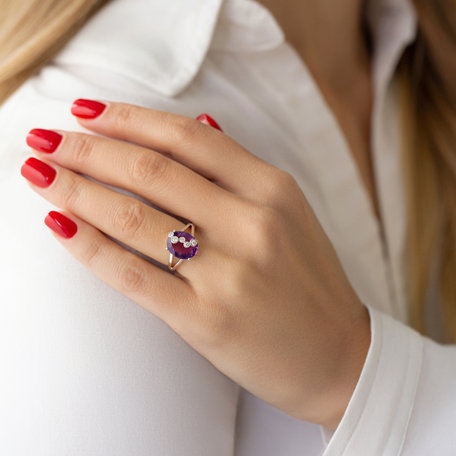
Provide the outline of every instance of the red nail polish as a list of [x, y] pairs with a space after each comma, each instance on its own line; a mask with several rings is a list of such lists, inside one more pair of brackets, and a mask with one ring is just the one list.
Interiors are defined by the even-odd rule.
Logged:
[[58, 133], [51, 130], [41, 129], [33, 129], [27, 134], [26, 141], [27, 145], [36, 150], [43, 152], [50, 153], [54, 152], [60, 143], [62, 139], [62, 135]]
[[33, 157], [31, 157], [25, 161], [21, 168], [21, 174], [32, 183], [37, 186], [44, 188], [50, 186], [54, 179], [56, 175], [56, 170], [47, 164]]
[[76, 223], [64, 215], [58, 212], [54, 211], [50, 211], [45, 218], [45, 224], [55, 232], [61, 236], [68, 239], [74, 236], [77, 231], [77, 227]]
[[75, 116], [80, 118], [91, 119], [98, 117], [104, 110], [106, 106], [105, 104], [93, 100], [83, 99], [78, 99], [73, 102], [71, 109], [71, 113]]
[[221, 128], [215, 120], [207, 114], [202, 114], [198, 116], [197, 115], [196, 119], [203, 123], [219, 130], [223, 132], [222, 128]]

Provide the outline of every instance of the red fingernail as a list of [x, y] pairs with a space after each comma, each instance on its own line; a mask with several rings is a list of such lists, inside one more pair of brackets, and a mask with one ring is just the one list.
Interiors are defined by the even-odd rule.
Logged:
[[98, 117], [104, 110], [106, 106], [105, 104], [93, 100], [83, 99], [78, 99], [73, 102], [71, 109], [71, 113], [77, 117], [82, 118], [88, 119], [92, 119]]
[[62, 135], [58, 133], [51, 130], [41, 129], [32, 129], [27, 135], [26, 139], [26, 143], [32, 148], [39, 151], [43, 152], [50, 153], [54, 152], [60, 143], [62, 139]]
[[56, 170], [47, 164], [33, 157], [31, 157], [25, 161], [21, 168], [21, 174], [33, 184], [43, 188], [48, 186], [52, 184], [56, 175]]
[[45, 218], [45, 224], [55, 232], [61, 236], [68, 239], [74, 236], [77, 231], [77, 227], [76, 223], [64, 215], [58, 212], [54, 211], [50, 211]]
[[205, 124], [217, 129], [223, 132], [222, 128], [221, 128], [215, 120], [207, 114], [202, 114], [198, 116], [197, 116], [196, 120], [198, 120]]

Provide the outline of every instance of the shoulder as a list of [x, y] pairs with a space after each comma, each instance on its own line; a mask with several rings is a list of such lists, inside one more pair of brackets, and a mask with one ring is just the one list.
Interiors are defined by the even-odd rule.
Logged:
[[[239, 60], [250, 62], [253, 51], [264, 56], [266, 49], [274, 49], [283, 42], [283, 36], [273, 20], [258, 3], [250, 0], [174, 0], [166, 2], [159, 0], [112, 0], [85, 24], [60, 52], [37, 73], [26, 81], [0, 109], [0, 156], [7, 157], [11, 168], [2, 167], [0, 173], [15, 170], [26, 152], [23, 139], [31, 128], [58, 128], [63, 130], [84, 131], [70, 113], [70, 104], [75, 98], [103, 99], [130, 103], [178, 113], [194, 117], [202, 112], [209, 112], [248, 146], [258, 143], [258, 138], [236, 120], [240, 110], [254, 109], [247, 99], [233, 98], [239, 92], [235, 86], [237, 81], [250, 77], [230, 57], [226, 62], [225, 55], [237, 55]], [[212, 57], [219, 54], [224, 62], [211, 63], [207, 55], [210, 49]], [[220, 103], [226, 97], [231, 97], [231, 103]]]
[[24, 139], [28, 131], [33, 127], [56, 128], [79, 131], [83, 130], [70, 114], [70, 103], [77, 98], [111, 99], [124, 102], [154, 106], [158, 109], [173, 110], [173, 97], [188, 86], [199, 70], [211, 42], [223, 0], [112, 0], [87, 22], [56, 56], [37, 73], [28, 79], [0, 108], [0, 158], [8, 158], [0, 169], [0, 175], [9, 174], [16, 168], [27, 152]]

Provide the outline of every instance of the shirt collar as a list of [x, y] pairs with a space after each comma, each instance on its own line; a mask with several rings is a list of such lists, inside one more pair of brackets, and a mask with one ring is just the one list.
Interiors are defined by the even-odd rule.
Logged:
[[54, 59], [55, 63], [62, 65], [80, 65], [98, 68], [119, 73], [132, 79], [148, 88], [167, 96], [175, 96], [187, 86], [197, 73], [203, 61], [211, 41], [223, 0], [175, 0], [171, 1], [133, 0], [113, 0], [96, 13], [67, 44]]
[[[407, 46], [416, 38], [417, 30], [417, 15], [411, 0], [366, 0], [366, 19], [372, 34], [374, 43], [373, 72], [375, 79], [375, 87], [379, 90], [384, 89], [390, 80], [401, 56]], [[242, 51], [251, 52], [271, 49], [280, 45], [285, 41], [284, 33], [274, 18], [268, 10], [255, 0], [225, 0], [210, 48], [215, 50]]]
[[[270, 12], [255, 0], [174, 0], [170, 2], [143, 0], [115, 0], [105, 6], [81, 29], [54, 59], [57, 64], [84, 65], [118, 72], [166, 96], [175, 96], [185, 89], [196, 75], [208, 51], [256, 52], [276, 48], [285, 41], [284, 33]], [[416, 16], [410, 0], [368, 0], [367, 18], [373, 33], [378, 61], [384, 72], [383, 79], [387, 79], [405, 46], [414, 38], [416, 31]]]
[[225, 0], [222, 6], [218, 23], [209, 49], [219, 51], [248, 52], [263, 51], [275, 48], [282, 44], [285, 40], [284, 33], [269, 10], [256, 1], [252, 0]]
[[417, 18], [416, 11], [411, 0], [367, 0], [366, 18], [372, 34], [374, 46], [373, 72], [375, 79], [375, 85], [378, 91], [384, 90], [394, 74], [394, 71], [405, 49], [410, 43], [414, 41], [417, 35]]

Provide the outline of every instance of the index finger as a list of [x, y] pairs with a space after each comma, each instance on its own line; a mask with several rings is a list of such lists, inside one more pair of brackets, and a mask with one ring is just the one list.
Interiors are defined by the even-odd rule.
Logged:
[[72, 104], [71, 113], [78, 117], [79, 123], [86, 128], [106, 136], [123, 140], [163, 152], [209, 179], [216, 182], [226, 189], [239, 194], [250, 195], [257, 192], [262, 172], [271, 166], [245, 149], [228, 136], [216, 129], [203, 124], [199, 121], [182, 115], [147, 108], [125, 103], [106, 101], [102, 103], [92, 100], [78, 99]]

